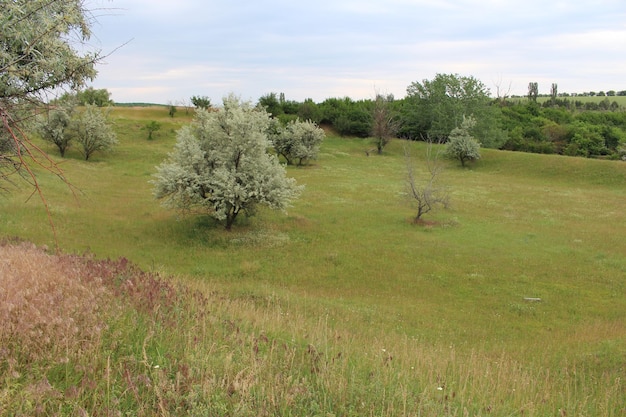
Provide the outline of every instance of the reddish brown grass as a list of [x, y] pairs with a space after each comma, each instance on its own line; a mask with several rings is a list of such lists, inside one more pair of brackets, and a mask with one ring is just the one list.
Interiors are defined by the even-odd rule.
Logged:
[[74, 349], [98, 339], [99, 335], [106, 323], [106, 317], [100, 306], [110, 304], [111, 295], [98, 276], [83, 274], [77, 257], [49, 255], [42, 249], [26, 243], [14, 244], [0, 244], [0, 337], [0, 345], [4, 347], [0, 353], [0, 357], [9, 355], [15, 359], [30, 361], [62, 355], [69, 349]]

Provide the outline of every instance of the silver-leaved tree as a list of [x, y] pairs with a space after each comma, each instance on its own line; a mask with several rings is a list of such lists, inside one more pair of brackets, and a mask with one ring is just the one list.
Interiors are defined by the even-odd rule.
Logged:
[[25, 132], [25, 122], [32, 119], [33, 112], [49, 99], [48, 95], [61, 88], [77, 89], [96, 76], [95, 64], [102, 58], [98, 51], [91, 51], [85, 43], [90, 37], [93, 17], [85, 7], [83, 0], [1, 0], [0, 5], [0, 100], [0, 179], [5, 184], [12, 181], [13, 176], [26, 173], [23, 177], [28, 178], [39, 189], [30, 165], [40, 165], [62, 177], [62, 171], [38, 148], [30, 142]]
[[303, 187], [296, 185], [295, 179], [287, 177], [285, 169], [279, 162], [277, 156], [267, 152], [271, 145], [267, 135], [270, 117], [266, 110], [242, 101], [233, 94], [223, 99], [223, 106], [215, 111], [198, 110], [193, 122], [179, 131], [175, 148], [166, 161], [159, 165], [153, 181], [155, 196], [166, 206], [184, 211], [199, 208], [223, 223], [226, 229], [230, 230], [240, 212], [251, 216], [259, 204], [284, 211], [301, 192]]
[[476, 122], [474, 118], [470, 116], [468, 117], [463, 116], [463, 118], [460, 127], [454, 128], [450, 133], [446, 147], [446, 154], [449, 158], [459, 160], [464, 167], [468, 161], [474, 161], [480, 159], [480, 148], [481, 144], [470, 134], [470, 130], [475, 126]]

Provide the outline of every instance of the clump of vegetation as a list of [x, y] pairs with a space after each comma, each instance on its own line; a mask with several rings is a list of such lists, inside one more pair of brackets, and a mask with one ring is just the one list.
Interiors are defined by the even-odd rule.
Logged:
[[325, 137], [325, 132], [316, 124], [310, 120], [304, 121], [297, 119], [288, 122], [284, 127], [281, 122], [274, 120], [270, 135], [270, 139], [277, 154], [282, 156], [286, 161], [289, 166], [297, 162], [297, 165], [303, 165], [317, 158], [320, 146]]
[[154, 138], [154, 134], [161, 129], [161, 124], [154, 120], [152, 120], [145, 124], [144, 128], [148, 133], [148, 140], [152, 140]]
[[180, 130], [174, 152], [158, 167], [154, 182], [154, 195], [167, 206], [187, 211], [193, 208], [199, 208], [223, 223], [226, 229], [230, 229], [241, 212], [249, 216], [254, 214], [257, 206], [262, 205], [283, 211], [300, 193], [303, 187], [296, 185], [295, 179], [287, 177], [284, 167], [280, 165], [276, 156], [268, 153], [271, 144], [268, 138], [269, 115], [264, 109], [252, 106], [232, 95], [224, 99], [224, 107], [214, 112], [198, 109], [194, 122]]
[[108, 110], [104, 110], [95, 105], [89, 104], [83, 109], [77, 109], [68, 100], [39, 116], [37, 120], [37, 129], [44, 140], [55, 145], [63, 158], [73, 142], [77, 143], [86, 161], [96, 152], [102, 152], [112, 150], [117, 143], [117, 136], [108, 119]]
[[473, 117], [466, 117], [464, 116], [460, 126], [453, 129], [450, 133], [446, 147], [445, 153], [449, 158], [459, 160], [464, 168], [468, 161], [475, 161], [480, 159], [480, 143], [470, 134], [470, 130], [477, 124]]
[[202, 109], [207, 110], [211, 108], [211, 100], [209, 97], [205, 96], [195, 96], [195, 95], [190, 98], [192, 104], [198, 109]]

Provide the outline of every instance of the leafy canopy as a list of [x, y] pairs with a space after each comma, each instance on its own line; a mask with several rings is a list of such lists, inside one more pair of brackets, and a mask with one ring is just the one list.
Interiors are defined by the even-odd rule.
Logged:
[[403, 128], [401, 132], [403, 136], [416, 139], [428, 137], [438, 141], [445, 140], [453, 129], [461, 124], [464, 115], [471, 115], [478, 121], [472, 128], [472, 133], [480, 135], [485, 147], [499, 148], [506, 140], [506, 133], [499, 127], [500, 109], [492, 104], [487, 87], [479, 80], [471, 76], [461, 76], [457, 74], [437, 74], [433, 80], [425, 80], [412, 83], [407, 89], [407, 95], [403, 109]]
[[48, 112], [37, 117], [36, 127], [42, 139], [55, 145], [59, 151], [62, 158], [67, 150], [70, 146], [72, 138], [68, 131], [71, 123], [72, 114], [74, 110], [73, 106], [67, 105], [59, 105]]
[[267, 152], [271, 145], [267, 133], [270, 122], [270, 116], [265, 109], [241, 101], [231, 94], [224, 99], [222, 108], [212, 112], [199, 109], [193, 122], [179, 130], [174, 150], [166, 161], [159, 165], [153, 181], [155, 197], [163, 202], [165, 206], [187, 211], [197, 207], [224, 223], [226, 229], [230, 229], [240, 212], [252, 215], [259, 204], [275, 209], [285, 210], [292, 200], [298, 197], [303, 187], [296, 185], [295, 180], [286, 176], [286, 172], [276, 156]]
[[74, 137], [80, 146], [81, 152], [87, 160], [96, 152], [108, 151], [118, 144], [116, 135], [111, 126], [107, 120], [107, 114], [100, 108], [95, 105], [87, 105], [83, 111], [71, 122], [70, 127], [72, 131], [71, 135]]
[[303, 165], [311, 160], [316, 159], [319, 152], [319, 148], [325, 137], [325, 132], [313, 122], [309, 120], [305, 121], [301, 121], [299, 119], [288, 122], [284, 127], [276, 120], [273, 125], [279, 124], [272, 129], [271, 139], [275, 150], [278, 154], [283, 156], [289, 165], [293, 164], [297, 161], [297, 165]]
[[460, 127], [454, 128], [450, 133], [447, 145], [446, 146], [446, 156], [460, 161], [463, 167], [466, 163], [466, 162], [480, 159], [480, 143], [470, 134], [470, 130], [475, 126], [476, 122], [473, 117], [464, 117]]
[[[24, 132], [24, 120], [30, 120], [35, 106], [47, 100], [47, 95], [61, 88], [77, 89], [96, 76], [95, 64], [101, 59], [99, 52], [92, 52], [89, 47], [84, 45], [91, 35], [90, 26], [94, 21], [81, 0], [0, 0], [0, 179], [9, 180], [11, 175], [27, 170], [36, 187], [37, 181], [28, 164], [41, 164], [63, 178], [62, 172], [48, 158], [46, 154], [30, 143]], [[82, 43], [81, 49], [74, 47]], [[31, 156], [28, 160], [23, 155]]]

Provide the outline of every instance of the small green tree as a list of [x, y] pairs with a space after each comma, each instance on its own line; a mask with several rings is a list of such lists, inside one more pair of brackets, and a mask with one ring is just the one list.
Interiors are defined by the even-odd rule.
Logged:
[[248, 102], [242, 102], [232, 95], [224, 98], [223, 107], [213, 112], [199, 110], [192, 124], [184, 127], [179, 131], [175, 148], [166, 161], [159, 165], [153, 181], [155, 197], [163, 202], [165, 206], [187, 211], [193, 208], [200, 208], [223, 223], [226, 229], [230, 230], [238, 215], [243, 212], [249, 215], [254, 214], [258, 205], [264, 205], [274, 209], [284, 210], [300, 193], [303, 187], [296, 185], [295, 180], [286, 176], [286, 172], [276, 156], [267, 152], [271, 145], [267, 133], [271, 118], [265, 109], [253, 106]]
[[477, 123], [473, 117], [464, 117], [460, 127], [454, 128], [451, 132], [448, 139], [445, 152], [446, 156], [452, 159], [456, 159], [460, 161], [462, 166], [464, 167], [466, 162], [480, 159], [480, 144], [470, 133], [470, 129]]
[[153, 134], [159, 130], [161, 129], [161, 124], [158, 122], [153, 120], [153, 121], [148, 122], [144, 127], [144, 128], [148, 133], [148, 140], [152, 140], [153, 138]]
[[73, 120], [71, 128], [76, 140], [81, 146], [81, 151], [87, 161], [95, 152], [102, 151], [106, 151], [112, 149], [117, 143], [116, 135], [108, 122], [103, 110], [94, 105], [87, 105], [85, 109]]
[[297, 120], [289, 122], [286, 126], [275, 128], [271, 138], [274, 148], [278, 154], [283, 156], [290, 165], [297, 161], [297, 165], [302, 165], [311, 160], [316, 159], [319, 152], [319, 148], [325, 137], [325, 132], [312, 121], [304, 121]]
[[176, 112], [177, 112], [177, 108], [176, 105], [172, 104], [169, 104], [168, 107], [168, 115], [172, 118], [174, 117]]
[[205, 96], [192, 96], [191, 99], [192, 104], [198, 109], [209, 109], [211, 106], [211, 101], [209, 97]]
[[53, 144], [58, 148], [61, 157], [65, 156], [66, 151], [70, 146], [72, 137], [69, 130], [74, 107], [61, 105], [37, 117], [36, 127], [42, 139]]

